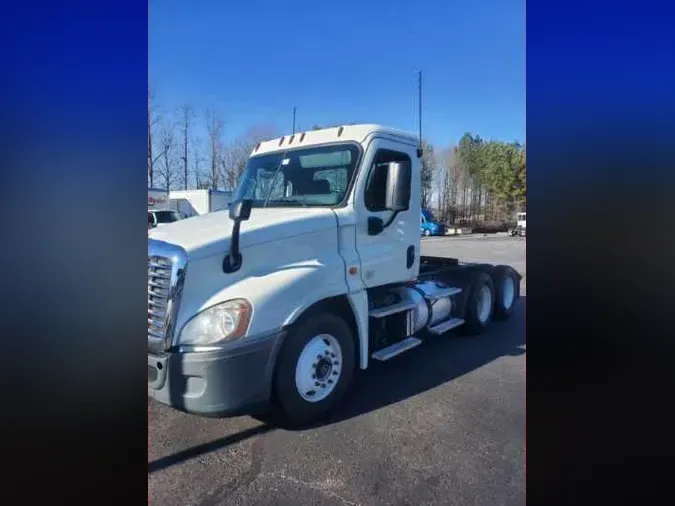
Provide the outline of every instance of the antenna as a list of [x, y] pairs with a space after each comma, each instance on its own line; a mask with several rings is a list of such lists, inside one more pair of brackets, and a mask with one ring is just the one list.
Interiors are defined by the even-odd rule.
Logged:
[[417, 149], [417, 155], [420, 159], [423, 155], [422, 126], [422, 71], [418, 71], [418, 110], [419, 132], [419, 146]]
[[296, 124], [296, 107], [294, 107], [293, 110], [293, 128], [292, 133], [295, 134]]

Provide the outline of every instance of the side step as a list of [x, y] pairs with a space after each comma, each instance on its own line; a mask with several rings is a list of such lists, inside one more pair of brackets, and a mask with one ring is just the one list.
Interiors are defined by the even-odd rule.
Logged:
[[431, 294], [425, 294], [425, 299], [432, 301], [440, 298], [452, 296], [461, 293], [463, 289], [456, 287], [448, 287], [448, 288], [435, 292]]
[[431, 333], [437, 335], [442, 334], [463, 324], [465, 320], [458, 318], [452, 318], [442, 322], [438, 324], [433, 327], [429, 327], [427, 330]]
[[416, 303], [411, 302], [402, 301], [395, 304], [378, 308], [373, 309], [369, 311], [369, 316], [375, 318], [380, 318], [405, 311], [413, 309], [416, 307]]
[[373, 359], [381, 361], [385, 361], [413, 348], [421, 344], [423, 342], [419, 339], [414, 337], [408, 337], [408, 338], [382, 349], [377, 351], [372, 354]]

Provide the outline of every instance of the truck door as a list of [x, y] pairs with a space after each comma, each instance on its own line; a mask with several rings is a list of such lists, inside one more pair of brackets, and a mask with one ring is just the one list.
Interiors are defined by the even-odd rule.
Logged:
[[[415, 152], [415, 148], [382, 139], [377, 139], [377, 143], [372, 145], [363, 167], [365, 182], [359, 186], [362, 190], [357, 194], [355, 206], [359, 217], [356, 229], [356, 245], [361, 264], [361, 278], [367, 288], [416, 278], [419, 265], [419, 240], [420, 234], [418, 220], [420, 215], [419, 174], [417, 158], [411, 159]], [[406, 162], [411, 164], [411, 192], [410, 205], [406, 211], [395, 213], [384, 209], [387, 174], [386, 170], [389, 162]], [[368, 232], [368, 217], [379, 217], [387, 226], [379, 234], [373, 235]]]

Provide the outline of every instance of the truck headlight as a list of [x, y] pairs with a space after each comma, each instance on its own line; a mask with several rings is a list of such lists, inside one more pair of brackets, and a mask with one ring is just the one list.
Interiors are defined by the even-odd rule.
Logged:
[[237, 299], [218, 304], [202, 311], [188, 321], [181, 331], [178, 342], [180, 345], [203, 346], [212, 345], [235, 340], [244, 336], [248, 328], [252, 311], [249, 302], [243, 299]]

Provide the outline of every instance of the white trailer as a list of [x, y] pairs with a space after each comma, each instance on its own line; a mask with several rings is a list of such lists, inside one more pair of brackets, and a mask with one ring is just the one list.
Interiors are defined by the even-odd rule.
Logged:
[[183, 219], [185, 216], [181, 213], [171, 209], [170, 202], [170, 195], [168, 191], [154, 188], [148, 188], [148, 228], [152, 228], [160, 226], [164, 226], [170, 223]]
[[169, 192], [165, 190], [153, 188], [148, 188], [148, 211], [155, 210], [165, 210], [169, 209]]
[[232, 194], [231, 192], [206, 189], [195, 189], [193, 190], [183, 190], [171, 191], [169, 195], [171, 208], [182, 213], [187, 217], [201, 215], [226, 209], [230, 201]]
[[443, 338], [452, 328], [477, 336], [495, 320], [509, 318], [518, 300], [521, 276], [509, 265], [465, 264], [455, 259], [420, 255], [421, 148], [418, 137], [376, 125], [349, 125], [290, 135], [257, 144], [250, 156], [229, 211], [213, 212], [149, 231], [148, 258], [148, 392], [151, 397], [174, 408], [201, 415], [226, 416], [258, 411], [261, 406], [272, 407], [286, 423], [303, 425], [320, 417], [339, 402], [354, 383], [356, 369], [367, 369], [373, 361], [387, 361], [429, 340]]

